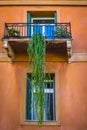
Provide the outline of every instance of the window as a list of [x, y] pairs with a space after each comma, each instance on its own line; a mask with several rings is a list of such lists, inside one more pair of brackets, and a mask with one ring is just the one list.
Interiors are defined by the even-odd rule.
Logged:
[[[44, 121], [54, 121], [56, 120], [55, 105], [55, 78], [54, 74], [51, 74], [51, 79], [49, 80], [44, 81], [45, 83], [44, 87], [45, 101], [44, 116]], [[37, 121], [36, 113], [35, 109], [36, 93], [35, 88], [32, 93], [31, 86], [31, 75], [29, 74], [27, 74], [27, 87], [26, 91], [27, 89], [26, 98], [26, 120], [31, 121]], [[33, 100], [32, 98], [33, 96]]]
[[[44, 120], [43, 125], [56, 125], [60, 126], [60, 99], [59, 82], [59, 70], [55, 69], [57, 68], [55, 67], [52, 67], [50, 71], [51, 75], [51, 80], [46, 80], [45, 83], [44, 87], [45, 99], [45, 103], [44, 116]], [[37, 125], [35, 109], [35, 101], [34, 99], [32, 103], [31, 97], [32, 99], [31, 87], [31, 83], [30, 85], [31, 79], [31, 75], [30, 75], [32, 71], [32, 66], [29, 67], [31, 68], [25, 67], [25, 69], [23, 71], [23, 75], [21, 91], [21, 96], [20, 111], [21, 109], [20, 114], [20, 121], [21, 125]], [[49, 87], [51, 82], [52, 86], [53, 87]], [[34, 94], [32, 95], [35, 95], [35, 90], [33, 92]], [[50, 99], [50, 102], [48, 102], [49, 100], [47, 99]], [[55, 66], [55, 62], [54, 65]], [[29, 81], [28, 79], [29, 77]]]

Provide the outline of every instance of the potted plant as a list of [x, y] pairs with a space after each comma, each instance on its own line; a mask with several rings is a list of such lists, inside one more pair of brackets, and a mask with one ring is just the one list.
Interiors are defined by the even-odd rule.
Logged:
[[55, 31], [54, 30], [54, 34], [55, 34], [57, 38], [71, 38], [71, 36], [69, 32], [68, 32], [66, 28], [62, 27], [57, 27]]
[[8, 28], [8, 32], [10, 37], [16, 37], [20, 36], [20, 31], [14, 28]]

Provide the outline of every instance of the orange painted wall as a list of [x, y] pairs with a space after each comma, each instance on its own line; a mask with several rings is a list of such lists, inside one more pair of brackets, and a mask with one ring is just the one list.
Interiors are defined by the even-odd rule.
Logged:
[[[27, 62], [16, 62], [12, 64], [8, 62], [0, 62], [0, 130], [52, 130], [87, 130], [87, 77], [86, 79], [87, 71], [87, 62], [76, 63], [68, 64], [64, 62], [60, 63], [54, 62], [48, 62], [48, 64], [51, 70], [52, 69], [59, 70], [60, 88], [60, 109], [61, 125], [60, 127], [56, 126], [41, 126], [43, 127], [35, 126], [21, 126], [20, 123], [20, 95], [22, 84], [22, 80], [23, 72], [26, 66], [27, 66]], [[73, 52], [86, 52], [87, 50], [87, 25], [86, 27], [87, 21], [87, 7], [73, 6], [21, 6], [4, 6], [6, 7], [1, 6], [0, 9], [0, 52], [5, 52], [5, 51], [2, 46], [2, 43], [1, 38], [3, 37], [4, 27], [4, 23], [7, 22], [26, 22], [26, 17], [25, 15], [27, 10], [38, 10], [36, 11], [45, 10], [53, 10], [58, 12], [58, 20], [61, 22], [71, 22], [72, 28], [73, 42], [72, 44], [73, 48]]]
[[[87, 25], [86, 27], [87, 21], [87, 7], [85, 6], [4, 6], [6, 7], [1, 6], [0, 9], [0, 38], [4, 37], [3, 36], [4, 30], [4, 23], [7, 22], [27, 22], [27, 18], [26, 20], [27, 15], [26, 12], [29, 11], [48, 11], [46, 10], [53, 11], [51, 10], [56, 11], [57, 11], [58, 16], [57, 14], [58, 20], [60, 22], [71, 22], [72, 28], [73, 43], [72, 41], [73, 52], [86, 52], [87, 50]], [[1, 51], [4, 51], [2, 47], [2, 43], [1, 45], [0, 43], [1, 49]], [[0, 42], [1, 43], [1, 40]]]
[[23, 72], [25, 68], [27, 65], [27, 63], [22, 62], [13, 64], [4, 62], [2, 63], [4, 64], [0, 63], [0, 130], [45, 130], [70, 130], [87, 130], [87, 80], [86, 76], [87, 72], [87, 63], [79, 63], [79, 65], [78, 67], [78, 63], [66, 64], [68, 63], [53, 63], [49, 62], [48, 64], [50, 68], [50, 69], [59, 70], [59, 77], [60, 81], [58, 81], [60, 85], [60, 112], [61, 122], [61, 126], [41, 126], [43, 127], [37, 126], [21, 126], [20, 123], [20, 97], [22, 84], [22, 80]]

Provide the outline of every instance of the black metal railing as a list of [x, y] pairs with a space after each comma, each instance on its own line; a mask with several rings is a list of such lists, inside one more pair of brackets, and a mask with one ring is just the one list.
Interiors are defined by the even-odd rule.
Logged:
[[64, 38], [62, 39], [67, 38], [72, 38], [71, 31], [71, 24], [69, 23], [57, 23], [49, 24], [51, 23], [47, 24], [49, 23], [45, 24], [35, 23], [36, 24], [32, 23], [5, 23], [5, 27], [4, 38], [12, 38], [10, 37], [15, 38], [30, 38], [33, 34], [40, 33], [46, 38], [49, 39], [57, 39]]

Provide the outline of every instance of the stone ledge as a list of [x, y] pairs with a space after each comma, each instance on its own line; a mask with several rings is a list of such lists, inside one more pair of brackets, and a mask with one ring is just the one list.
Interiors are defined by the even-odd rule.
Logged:
[[[69, 63], [74, 63], [75, 62], [76, 63], [76, 62], [87, 62], [87, 53], [72, 53], [72, 56], [71, 56], [70, 60], [69, 60], [70, 62]], [[67, 62], [64, 60], [65, 59], [64, 57], [61, 57], [61, 56], [58, 58], [56, 54], [55, 58], [53, 58], [54, 57], [54, 55], [47, 55], [47, 62]], [[11, 61], [10, 58], [8, 58], [7, 53], [0, 53], [0, 62], [10, 62]], [[27, 62], [28, 61], [28, 58], [27, 55], [18, 56], [16, 57], [14, 62], [21, 62], [22, 60], [23, 62]], [[50, 59], [52, 59], [50, 60]], [[63, 58], [64, 58], [64, 59]], [[52, 60], [53, 59], [53, 60]], [[62, 60], [61, 59], [62, 59]]]
[[86, 6], [87, 4], [87, 0], [61, 0], [63, 1], [57, 0], [46, 0], [44, 3], [44, 0], [40, 1], [42, 0], [31, 0], [33, 1], [27, 0], [14, 0], [16, 1], [10, 0], [2, 0], [4, 1], [0, 0], [0, 5], [6, 6], [11, 5], [15, 6], [16, 5], [56, 5], [54, 6], [61, 5], [78, 5], [82, 6], [80, 5], [84, 6], [82, 5]]
[[70, 61], [73, 62], [87, 62], [87, 53], [73, 53], [71, 58]]

